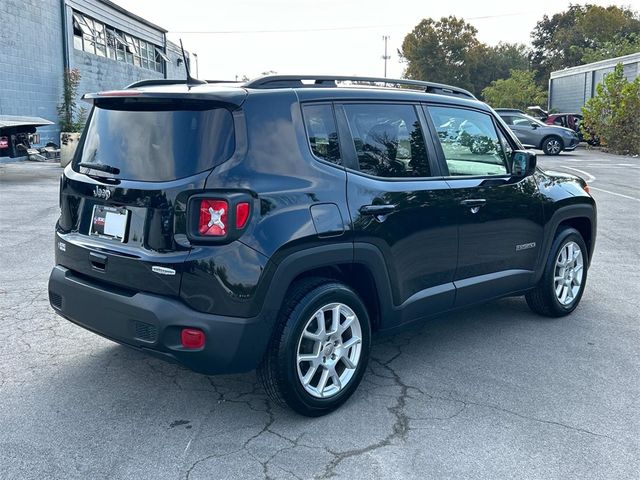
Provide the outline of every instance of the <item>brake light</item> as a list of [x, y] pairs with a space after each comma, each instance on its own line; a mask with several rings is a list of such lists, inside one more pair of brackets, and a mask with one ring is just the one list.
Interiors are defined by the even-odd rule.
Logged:
[[583, 185], [583, 189], [586, 193], [590, 194], [590, 190], [589, 185], [585, 183], [584, 187]]
[[181, 344], [184, 348], [189, 349], [199, 349], [205, 346], [205, 335], [203, 331], [198, 329], [192, 328], [185, 328], [181, 330]]
[[235, 223], [237, 229], [242, 229], [245, 225], [248, 219], [250, 211], [249, 202], [241, 202], [236, 205], [236, 214]]
[[204, 199], [200, 201], [198, 230], [200, 235], [209, 236], [225, 236], [227, 232], [228, 204], [225, 200], [212, 200]]
[[9, 147], [9, 143], [8, 138], [9, 137], [4, 136], [0, 137], [0, 149], [5, 149]]

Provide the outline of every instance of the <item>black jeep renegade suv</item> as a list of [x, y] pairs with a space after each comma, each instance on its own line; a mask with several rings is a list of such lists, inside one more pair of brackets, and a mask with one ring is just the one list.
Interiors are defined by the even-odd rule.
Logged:
[[243, 84], [193, 84], [167, 80], [138, 82], [124, 90], [85, 95], [94, 106], [73, 162], [65, 170], [60, 183], [60, 212], [55, 239], [56, 265], [48, 281], [51, 306], [63, 317], [95, 333], [208, 374], [240, 372], [256, 368], [269, 396], [308, 416], [322, 415], [340, 406], [356, 390], [367, 365], [372, 334], [498, 297], [524, 295], [533, 311], [556, 318], [574, 311], [583, 293], [596, 236], [596, 206], [581, 178], [537, 170], [535, 155], [526, 151], [496, 113], [462, 89], [427, 82], [362, 78], [269, 76]]

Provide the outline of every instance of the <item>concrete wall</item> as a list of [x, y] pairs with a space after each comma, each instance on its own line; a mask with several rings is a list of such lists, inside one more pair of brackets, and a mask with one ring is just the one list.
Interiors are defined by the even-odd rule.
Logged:
[[[0, 7], [0, 103], [0, 114], [9, 115], [38, 116], [57, 123], [57, 107], [62, 88], [63, 62], [63, 44], [61, 24], [62, 12], [59, 0], [0, 0]], [[58, 127], [55, 125], [50, 127], [42, 127], [38, 129], [42, 142], [53, 141], [59, 143]]]
[[[81, 76], [79, 94], [102, 90], [119, 89], [138, 80], [163, 78], [165, 74], [74, 49], [73, 44], [72, 8], [140, 38], [150, 41], [159, 46], [163, 46], [165, 39], [163, 31], [131, 17], [99, 0], [0, 0], [0, 103], [0, 114], [42, 117], [57, 124], [52, 126], [39, 128], [42, 145], [50, 141], [59, 144], [59, 134], [57, 108], [62, 92], [64, 64], [64, 40], [66, 36], [67, 54], [70, 68], [79, 68]], [[167, 78], [185, 78], [184, 65], [177, 66], [177, 60], [181, 55], [178, 47], [168, 42], [167, 55], [170, 61], [165, 64]], [[63, 10], [67, 21], [67, 32], [63, 27]], [[79, 101], [80, 106], [90, 106]]]
[[580, 112], [585, 103], [596, 93], [596, 86], [601, 83], [605, 75], [613, 71], [615, 66], [618, 62], [623, 63], [625, 77], [631, 82], [640, 75], [640, 53], [571, 68], [560, 71], [552, 72], [549, 87], [549, 109], [560, 112]]

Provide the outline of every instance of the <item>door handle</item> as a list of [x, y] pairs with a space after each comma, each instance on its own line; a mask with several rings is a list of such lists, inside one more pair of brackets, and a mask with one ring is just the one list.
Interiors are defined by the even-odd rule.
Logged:
[[481, 207], [485, 205], [486, 203], [486, 199], [465, 199], [467, 200], [463, 200], [459, 203], [463, 206], [468, 207]]
[[90, 252], [89, 255], [90, 262], [93, 268], [101, 271], [105, 271], [108, 257], [105, 255], [94, 252]]
[[380, 205], [367, 205], [360, 207], [359, 211], [361, 215], [365, 215], [382, 216], [387, 215], [391, 213], [396, 210], [396, 205], [390, 204], [384, 204]]

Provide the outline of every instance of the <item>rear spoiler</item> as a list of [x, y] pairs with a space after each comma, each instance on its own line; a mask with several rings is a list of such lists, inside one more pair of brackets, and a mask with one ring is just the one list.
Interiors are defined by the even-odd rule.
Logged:
[[185, 88], [174, 88], [160, 91], [158, 90], [147, 90], [131, 88], [130, 89], [106, 91], [84, 94], [81, 99], [87, 103], [96, 104], [103, 100], [123, 99], [133, 103], [138, 99], [143, 100], [147, 99], [168, 100], [185, 100], [192, 101], [213, 102], [232, 107], [240, 107], [243, 103], [247, 95], [246, 89], [238, 88], [229, 88], [217, 87], [213, 90], [204, 90], [198, 91], [192, 87], [190, 91]]

